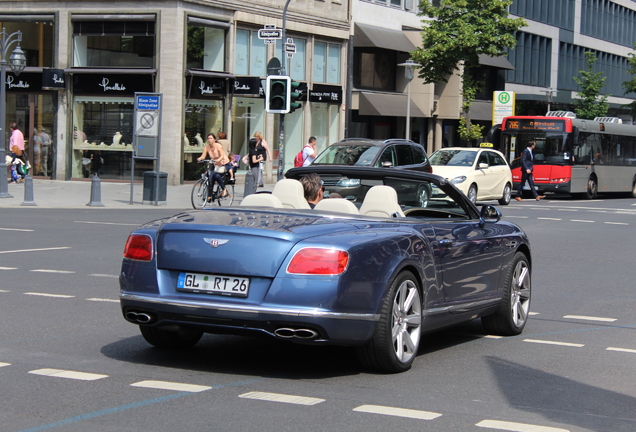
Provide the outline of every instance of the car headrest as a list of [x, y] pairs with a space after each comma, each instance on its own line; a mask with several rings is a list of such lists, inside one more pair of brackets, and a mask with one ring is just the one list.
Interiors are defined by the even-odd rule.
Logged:
[[283, 207], [297, 209], [309, 209], [310, 207], [304, 196], [304, 190], [302, 185], [298, 180], [292, 179], [282, 179], [275, 184], [272, 194], [280, 200]]
[[399, 204], [396, 191], [392, 187], [384, 185], [376, 185], [369, 189], [364, 199], [360, 210], [360, 214], [370, 216], [388, 217], [405, 216]]
[[316, 210], [320, 210], [343, 213], [354, 214], [359, 214], [357, 207], [351, 202], [343, 198], [327, 198], [318, 202], [314, 208]]
[[275, 196], [269, 193], [258, 193], [254, 194], [251, 194], [244, 197], [239, 206], [264, 207], [283, 208], [283, 205], [279, 199]]

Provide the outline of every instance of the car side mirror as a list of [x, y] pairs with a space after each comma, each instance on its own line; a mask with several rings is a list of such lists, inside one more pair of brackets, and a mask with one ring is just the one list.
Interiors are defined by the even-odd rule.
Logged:
[[482, 163], [484, 162], [480, 163], [479, 164], [479, 169], [485, 169], [489, 167], [490, 166], [486, 163]]
[[481, 209], [480, 216], [480, 221], [482, 226], [487, 222], [499, 222], [502, 216], [502, 215], [498, 208], [492, 205], [483, 205]]

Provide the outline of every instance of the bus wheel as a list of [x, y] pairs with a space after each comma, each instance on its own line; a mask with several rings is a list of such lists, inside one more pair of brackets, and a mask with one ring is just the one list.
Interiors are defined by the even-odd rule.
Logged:
[[632, 198], [636, 198], [636, 180], [634, 180], [632, 188], [631, 196]]
[[598, 185], [595, 177], [591, 176], [588, 178], [587, 189], [586, 195], [587, 199], [596, 199], [597, 197], [598, 189]]

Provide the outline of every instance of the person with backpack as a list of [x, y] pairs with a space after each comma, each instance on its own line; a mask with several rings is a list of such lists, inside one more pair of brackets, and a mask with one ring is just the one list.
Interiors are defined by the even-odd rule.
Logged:
[[313, 162], [317, 156], [317, 140], [315, 136], [311, 136], [308, 141], [303, 148], [296, 156], [294, 160], [294, 167], [307, 166]]

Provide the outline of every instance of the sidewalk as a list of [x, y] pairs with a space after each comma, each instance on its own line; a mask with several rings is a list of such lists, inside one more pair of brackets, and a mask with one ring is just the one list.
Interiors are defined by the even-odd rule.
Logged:
[[[8, 191], [14, 198], [0, 198], [0, 208], [53, 208], [68, 209], [72, 208], [83, 209], [101, 209], [105, 208], [132, 209], [165, 208], [181, 210], [192, 209], [191, 198], [193, 183], [189, 183], [181, 185], [167, 186], [166, 197], [166, 204], [155, 206], [154, 201], [150, 204], [143, 204], [143, 186], [141, 182], [133, 184], [133, 205], [130, 204], [131, 190], [130, 182], [124, 183], [99, 181], [101, 200], [95, 200], [99, 197], [92, 197], [92, 181], [65, 181], [33, 179], [33, 201], [35, 205], [22, 205], [25, 201], [25, 183], [13, 184], [8, 184]], [[235, 194], [233, 205], [238, 205], [243, 197], [245, 172], [239, 172], [236, 177]], [[257, 190], [273, 190], [273, 184], [265, 184], [263, 188]], [[94, 204], [100, 202], [104, 206], [87, 206], [88, 202]]]

